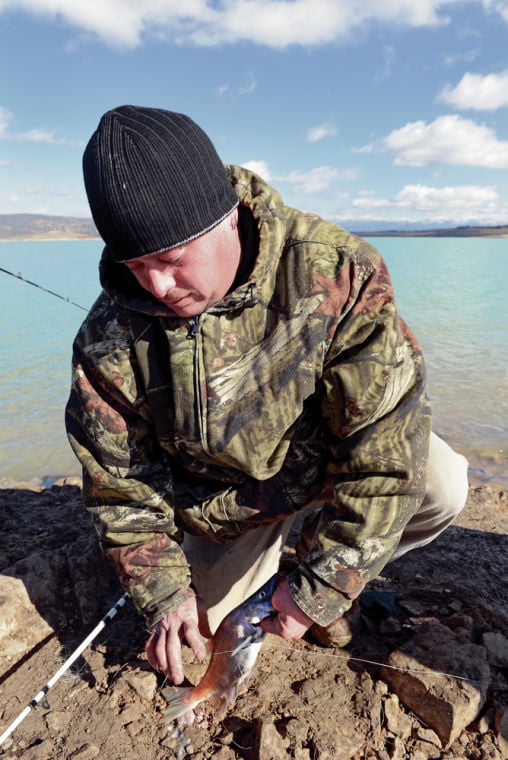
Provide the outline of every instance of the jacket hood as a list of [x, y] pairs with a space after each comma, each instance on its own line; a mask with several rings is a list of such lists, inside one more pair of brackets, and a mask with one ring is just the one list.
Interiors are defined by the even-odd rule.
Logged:
[[[209, 307], [208, 311], [215, 312], [236, 308], [243, 303], [247, 305], [254, 299], [263, 300], [263, 292], [267, 286], [271, 291], [271, 283], [279, 258], [278, 253], [285, 241], [287, 211], [279, 194], [260, 177], [251, 171], [238, 166], [226, 165], [228, 176], [242, 206], [249, 208], [257, 224], [259, 236], [259, 251], [253, 268], [247, 281], [228, 294], [219, 302]], [[141, 287], [126, 265], [116, 262], [107, 245], [103, 252], [99, 266], [100, 280], [103, 289], [115, 303], [122, 307], [156, 317], [177, 317], [172, 310]]]

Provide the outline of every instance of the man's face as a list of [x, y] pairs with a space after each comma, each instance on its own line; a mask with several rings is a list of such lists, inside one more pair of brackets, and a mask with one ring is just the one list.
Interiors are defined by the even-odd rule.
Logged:
[[183, 317], [191, 317], [202, 313], [212, 304], [221, 300], [230, 289], [235, 277], [241, 259], [241, 248], [237, 224], [238, 215], [236, 210], [210, 231], [183, 246], [142, 258], [134, 259], [125, 263], [142, 287], [167, 306], [177, 315]]

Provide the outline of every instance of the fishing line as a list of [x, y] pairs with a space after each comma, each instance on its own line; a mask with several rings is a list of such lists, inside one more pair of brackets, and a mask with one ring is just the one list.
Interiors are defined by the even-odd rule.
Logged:
[[[404, 673], [425, 674], [429, 674], [429, 670], [424, 670], [399, 667], [376, 661], [359, 657], [307, 650], [302, 650], [282, 645], [270, 643], [268, 646], [274, 649], [280, 649], [292, 653], [299, 653], [303, 655], [309, 655], [312, 657], [325, 657], [358, 662], [379, 666]], [[436, 676], [443, 676], [452, 678], [458, 680], [474, 683], [482, 683], [481, 680], [459, 675], [447, 673], [447, 672], [435, 670], [433, 671]], [[219, 652], [213, 652], [213, 655], [233, 654], [235, 650], [226, 650]]]
[[0, 271], [37, 288], [50, 294], [66, 302], [71, 304], [84, 311], [88, 312], [88, 309], [66, 297], [63, 296], [34, 282], [23, 277], [21, 273], [14, 273], [0, 266]]
[[[323, 652], [313, 652], [308, 650], [304, 650], [306, 654], [317, 657], [324, 657], [335, 658], [343, 660], [359, 662], [379, 666], [404, 673], [425, 674], [429, 674], [429, 670], [422, 670], [418, 669], [404, 668], [368, 659], [353, 656], [341, 655]], [[434, 670], [435, 675], [449, 677], [458, 680], [476, 683], [483, 683], [478, 679], [474, 679], [460, 675], [452, 674], [442, 671]], [[304, 651], [281, 645], [271, 644], [268, 646], [278, 649], [282, 649], [291, 652], [295, 652]]]

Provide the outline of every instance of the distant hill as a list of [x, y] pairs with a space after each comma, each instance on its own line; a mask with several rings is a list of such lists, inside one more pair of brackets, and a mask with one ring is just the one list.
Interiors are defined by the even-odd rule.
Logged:
[[[83, 218], [29, 214], [0, 214], [0, 240], [6, 241], [13, 240], [78, 239], [99, 237], [92, 218]], [[365, 237], [508, 237], [508, 225], [486, 227], [472, 225], [471, 226], [413, 229], [402, 229], [372, 229], [355, 230], [355, 234]], [[354, 230], [354, 223], [343, 223], [347, 230]]]
[[500, 226], [487, 227], [477, 226], [468, 226], [433, 229], [409, 230], [384, 230], [362, 231], [355, 232], [355, 234], [361, 237], [508, 237], [508, 225], [502, 225]]
[[0, 240], [61, 239], [77, 239], [98, 237], [98, 233], [91, 218], [80, 218], [31, 214], [0, 214]]

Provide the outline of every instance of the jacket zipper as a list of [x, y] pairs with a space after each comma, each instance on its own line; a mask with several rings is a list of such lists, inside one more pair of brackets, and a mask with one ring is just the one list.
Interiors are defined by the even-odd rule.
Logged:
[[195, 315], [192, 319], [190, 330], [188, 334], [188, 339], [192, 339], [197, 337], [199, 332], [199, 315]]
[[196, 411], [199, 434], [201, 444], [206, 451], [207, 447], [204, 438], [203, 409], [203, 405], [201, 389], [201, 378], [199, 354], [199, 345], [200, 315], [196, 315], [192, 319], [191, 327], [188, 336], [189, 339], [194, 340], [193, 354], [194, 376], [194, 389], [196, 404]]

